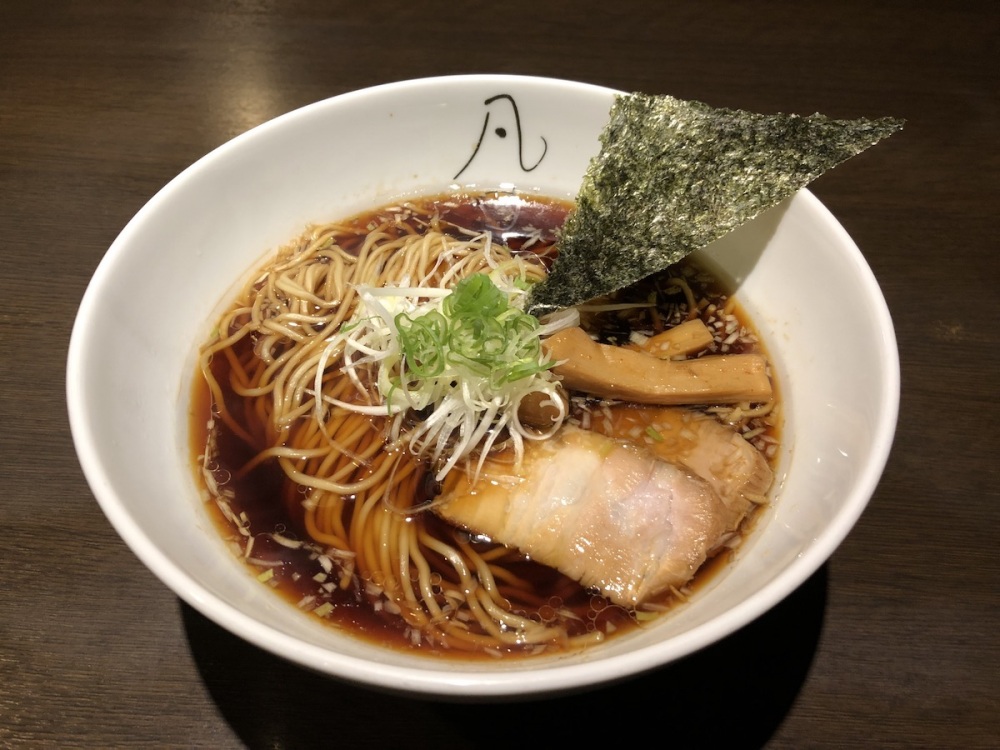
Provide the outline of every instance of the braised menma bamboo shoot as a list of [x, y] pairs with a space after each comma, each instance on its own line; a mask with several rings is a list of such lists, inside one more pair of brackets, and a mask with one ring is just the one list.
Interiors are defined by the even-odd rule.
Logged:
[[630, 343], [628, 348], [650, 354], [661, 359], [668, 359], [685, 356], [704, 350], [713, 342], [713, 334], [701, 319], [694, 318], [659, 333], [644, 340]]
[[546, 339], [544, 347], [550, 358], [558, 362], [553, 369], [565, 388], [603, 398], [663, 405], [754, 402], [768, 401], [772, 394], [765, 358], [758, 354], [712, 355], [686, 360], [663, 360], [643, 352], [598, 343], [580, 328], [568, 328]]

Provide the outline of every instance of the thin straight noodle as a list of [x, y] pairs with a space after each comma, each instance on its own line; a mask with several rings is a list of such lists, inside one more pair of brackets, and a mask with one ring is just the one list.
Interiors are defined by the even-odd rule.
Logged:
[[[363, 573], [371, 571], [373, 580], [375, 571], [379, 570], [378, 563], [378, 555], [375, 547], [377, 543], [378, 511], [381, 506], [381, 498], [365, 493], [358, 495], [353, 504], [353, 514], [348, 528], [351, 547], [357, 555], [358, 570]], [[379, 576], [378, 585], [385, 586], [383, 576]], [[372, 529], [372, 533], [365, 533], [368, 529]]]
[[336, 533], [334, 516], [339, 515], [342, 511], [342, 504], [333, 500], [324, 502], [316, 511], [307, 513], [305, 517], [305, 524], [308, 535], [316, 541], [329, 546], [343, 549], [349, 546], [347, 534]]
[[[407, 543], [405, 553], [417, 571], [417, 581], [421, 594], [419, 598], [428, 611], [431, 621], [436, 622], [442, 622], [447, 618], [438, 602], [432, 581], [435, 573], [429, 562], [420, 549], [419, 536], [416, 524], [410, 524], [407, 530]], [[417, 600], [415, 593], [412, 599]]]
[[488, 614], [490, 619], [498, 623], [502, 627], [508, 628], [513, 633], [517, 633], [516, 639], [527, 639], [536, 642], [552, 639], [559, 631], [554, 628], [549, 628], [531, 620], [512, 613], [499, 604], [483, 589], [477, 589], [476, 595], [484, 613]]
[[[336, 369], [340, 350], [327, 351], [326, 338], [352, 316], [357, 300], [356, 285], [383, 286], [394, 284], [448, 286], [474, 273], [499, 268], [519, 269], [523, 278], [537, 280], [546, 275], [540, 264], [514, 266], [508, 251], [483, 233], [456, 240], [400, 217], [374, 228], [358, 243], [352, 227], [331, 225], [313, 230], [252, 281], [223, 320], [229, 335], [204, 347], [201, 358], [209, 389], [226, 426], [250, 445], [257, 437], [242, 429], [242, 424], [264, 424], [270, 446], [258, 451], [241, 469], [244, 475], [264, 463], [276, 462], [293, 486], [308, 489], [306, 494], [289, 490], [285, 502], [302, 504], [305, 531], [316, 541], [352, 555], [352, 574], [375, 584], [387, 601], [394, 602], [404, 619], [427, 638], [453, 648], [471, 650], [537, 643], [566, 642], [568, 637], [562, 626], [546, 627], [513, 610], [507, 590], [525, 602], [532, 599], [529, 585], [504, 566], [505, 554], [488, 549], [483, 555], [459, 539], [449, 542], [429, 534], [424, 518], [408, 511], [424, 471], [411, 455], [387, 445], [385, 434], [370, 418], [327, 404], [326, 398], [349, 399], [356, 387]], [[232, 391], [246, 399], [244, 420], [229, 416], [211, 372], [211, 359], [221, 351], [228, 358]], [[237, 343], [252, 335], [254, 356], [242, 362], [232, 355]], [[426, 223], [436, 228], [436, 217]]]
[[[411, 525], [404, 520], [403, 525], [397, 538], [395, 554], [396, 574], [401, 586], [401, 596], [414, 610], [418, 601], [424, 601], [427, 606], [431, 608], [433, 600], [428, 600], [425, 596], [418, 597], [413, 588], [413, 581], [411, 577], [411, 570], [415, 564], [413, 560], [414, 556], [411, 550], [412, 542], [416, 541]], [[400, 485], [400, 490], [405, 491], [407, 485]], [[419, 571], [417, 577], [419, 581]]]

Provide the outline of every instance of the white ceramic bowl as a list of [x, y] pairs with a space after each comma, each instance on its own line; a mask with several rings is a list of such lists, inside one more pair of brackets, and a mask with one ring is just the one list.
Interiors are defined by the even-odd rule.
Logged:
[[275, 119], [225, 144], [182, 173], [145, 205], [110, 247], [82, 300], [69, 349], [67, 380], [69, 414], [76, 448], [91, 488], [114, 527], [139, 558], [182, 599], [219, 624], [260, 647], [323, 673], [395, 691], [454, 696], [504, 696], [574, 689], [627, 676], [684, 656], [731, 633], [773, 606], [807, 579], [844, 539], [874, 492], [893, 440], [899, 397], [898, 358], [891, 319], [879, 289], [859, 250], [830, 213], [807, 190], [710, 247], [705, 253], [739, 285], [738, 296], [754, 318], [775, 362], [786, 405], [785, 439], [774, 502], [732, 565], [689, 603], [641, 632], [569, 656], [470, 664], [437, 660], [371, 645], [317, 624], [262, 585], [226, 550], [202, 509], [188, 456], [188, 400], [197, 344], [205, 338], [217, 311], [252, 267], [311, 222], [345, 217], [404, 195], [432, 194], [455, 184], [488, 188], [507, 186], [556, 197], [573, 197], [608, 116], [614, 91], [577, 83], [535, 78], [473, 75], [388, 84], [323, 101]]

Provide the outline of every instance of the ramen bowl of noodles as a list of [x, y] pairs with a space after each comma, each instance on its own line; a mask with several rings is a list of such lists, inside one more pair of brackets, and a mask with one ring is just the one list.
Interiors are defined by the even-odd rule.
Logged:
[[[397, 83], [340, 96], [277, 118], [223, 145], [169, 182], [127, 225], [100, 264], [80, 306], [68, 357], [68, 403], [74, 441], [89, 484], [110, 522], [136, 555], [176, 594], [207, 617], [259, 647], [336, 678], [397, 692], [478, 698], [551, 693], [607, 683], [671, 662], [729, 635], [780, 601], [822, 565], [848, 533], [873, 493], [890, 450], [898, 405], [898, 362], [891, 320], [874, 277], [850, 237], [810, 192], [801, 191], [660, 275], [573, 309], [533, 315], [526, 301], [551, 268], [562, 227], [604, 127], [615, 92], [586, 84], [510, 76], [462, 76]], [[620, 372], [636, 366], [698, 374], [702, 366], [724, 371], [713, 391], [647, 404], [648, 373], [639, 371], [632, 391], [608, 390], [571, 370], [581, 348]]]

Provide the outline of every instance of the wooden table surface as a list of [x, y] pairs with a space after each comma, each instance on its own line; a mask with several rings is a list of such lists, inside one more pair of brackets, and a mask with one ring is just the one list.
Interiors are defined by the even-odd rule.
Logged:
[[[1000, 747], [1000, 491], [997, 395], [1000, 383], [998, 189], [1000, 7], [994, 2], [641, 2], [367, 3], [261, 0], [134, 2], [110, 0], [4, 0], [0, 13], [0, 490], [0, 747], [437, 747], [586, 746], [607, 727], [616, 741], [639, 747], [646, 737], [671, 748]], [[578, 695], [509, 706], [461, 706], [386, 696], [309, 673], [243, 643], [185, 605], [138, 562], [107, 523], [80, 472], [68, 430], [64, 393], [65, 355], [76, 307], [101, 256], [131, 216], [177, 172], [226, 140], [276, 115], [329, 96], [388, 81], [471, 71], [560, 77], [756, 110], [907, 118], [905, 131], [812, 186], [862, 248], [880, 283], [895, 321], [902, 365], [902, 403], [894, 450], [872, 502], [852, 534], [816, 575], [777, 608], [718, 645], [626, 683]]]

